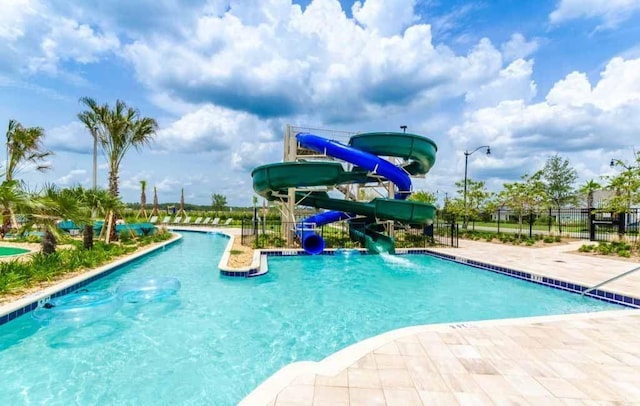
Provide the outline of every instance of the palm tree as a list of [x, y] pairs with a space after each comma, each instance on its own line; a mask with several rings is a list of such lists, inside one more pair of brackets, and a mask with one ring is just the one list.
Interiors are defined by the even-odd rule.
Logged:
[[[5, 171], [5, 182], [12, 182], [16, 179], [16, 175], [27, 166], [32, 165], [39, 171], [44, 171], [49, 169], [49, 163], [44, 161], [54, 153], [43, 149], [42, 142], [45, 135], [44, 130], [39, 127], [33, 127], [25, 128], [20, 123], [15, 120], [10, 120], [6, 134], [6, 153], [7, 161]], [[3, 227], [8, 229], [10, 224], [13, 228], [17, 228], [17, 222], [15, 217], [15, 213], [11, 205], [2, 205], [3, 223]]]
[[603, 187], [598, 183], [592, 179], [583, 184], [579, 189], [579, 193], [586, 195], [587, 201], [587, 208], [592, 210], [593, 206], [594, 192], [601, 189]]
[[9, 228], [8, 226], [11, 222], [12, 210], [18, 210], [22, 212], [28, 212], [28, 209], [30, 201], [29, 196], [22, 189], [17, 181], [14, 180], [10, 181], [5, 181], [0, 184], [0, 205], [3, 209], [2, 215], [3, 217], [1, 224], [0, 236], [3, 237]]
[[49, 169], [49, 164], [43, 160], [54, 154], [53, 151], [43, 150], [42, 141], [45, 135], [44, 130], [39, 127], [33, 127], [25, 128], [18, 122], [10, 119], [6, 135], [7, 141], [7, 165], [5, 169], [5, 180], [10, 181], [14, 179], [16, 174], [26, 166], [30, 164], [35, 165], [35, 170], [42, 171]]
[[95, 221], [91, 214], [96, 214], [103, 216], [111, 210], [114, 210], [122, 205], [119, 200], [112, 197], [108, 190], [104, 189], [86, 189], [81, 186], [77, 186], [69, 190], [74, 194], [76, 200], [81, 204], [81, 210], [85, 210], [85, 217], [90, 220], [83, 223], [83, 248], [88, 249], [93, 248], [94, 234], [94, 227]]
[[[108, 214], [118, 212], [125, 206], [118, 197], [114, 197], [108, 190], [104, 189], [87, 190], [85, 196], [86, 202], [93, 211], [108, 219]], [[108, 233], [105, 233], [107, 242], [112, 239], [112, 234]], [[101, 234], [106, 231], [105, 227], [108, 227], [108, 222], [102, 226]], [[115, 225], [111, 230], [115, 232]], [[93, 236], [93, 227], [92, 230], [91, 236]], [[86, 238], [89, 238], [87, 234]]]
[[184, 209], [184, 204], [185, 206], [184, 199], [184, 189], [182, 188], [181, 190], [180, 207], [179, 211], [176, 214], [176, 216], [186, 216], [186, 213]]
[[33, 225], [37, 225], [44, 233], [41, 242], [43, 254], [48, 255], [56, 252], [57, 239], [60, 235], [60, 230], [57, 225], [58, 221], [68, 219], [77, 224], [86, 224], [90, 222], [90, 210], [80, 202], [78, 200], [77, 192], [71, 189], [61, 189], [54, 185], [45, 185], [42, 190], [31, 198], [29, 215], [22, 228], [22, 232], [30, 230]]
[[155, 186], [154, 187], [154, 194], [153, 205], [153, 209], [150, 215], [153, 216], [158, 216], [159, 214], [158, 201], [157, 190]]
[[140, 205], [141, 207], [138, 216], [142, 215], [143, 217], [144, 215], [145, 220], [147, 219], [146, 206], [146, 192], [145, 194], [146, 186], [147, 182], [144, 180], [140, 180], [141, 190], [140, 201]]
[[[106, 103], [102, 105], [97, 104], [92, 98], [84, 97], [79, 100], [89, 109], [78, 115], [79, 119], [84, 123], [100, 145], [107, 161], [109, 166], [109, 192], [115, 197], [119, 197], [119, 180], [118, 175], [121, 162], [131, 146], [138, 150], [151, 142], [158, 127], [157, 122], [151, 117], [141, 117], [138, 110], [127, 106], [125, 102], [118, 100], [113, 108]], [[115, 230], [112, 226], [114, 222], [115, 213], [112, 212], [109, 216], [108, 226], [111, 239], [117, 239]]]

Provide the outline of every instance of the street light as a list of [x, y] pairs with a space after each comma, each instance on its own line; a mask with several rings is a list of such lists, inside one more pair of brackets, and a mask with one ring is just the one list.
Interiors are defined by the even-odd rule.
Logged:
[[407, 125], [401, 125], [400, 127], [403, 131], [403, 133], [406, 133]]
[[94, 133], [92, 134], [93, 138], [93, 166], [92, 183], [92, 187], [94, 191], [97, 190], [97, 145], [98, 143], [97, 134]]
[[464, 215], [463, 228], [466, 229], [467, 227], [467, 184], [468, 162], [468, 157], [474, 153], [481, 149], [486, 148], [486, 154], [489, 155], [491, 154], [490, 146], [484, 145], [477, 148], [470, 152], [466, 151], [464, 152], [465, 158], [465, 163], [464, 186], [464, 193], [463, 197], [464, 203]]

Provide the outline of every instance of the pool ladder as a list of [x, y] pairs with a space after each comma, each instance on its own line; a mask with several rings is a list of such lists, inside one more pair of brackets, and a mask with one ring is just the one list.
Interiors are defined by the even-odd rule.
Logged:
[[640, 266], [639, 266], [632, 269], [621, 274], [615, 276], [600, 283], [582, 292], [581, 295], [585, 296], [584, 295], [605, 285], [616, 280], [626, 276], [630, 274], [639, 270], [640, 270]]

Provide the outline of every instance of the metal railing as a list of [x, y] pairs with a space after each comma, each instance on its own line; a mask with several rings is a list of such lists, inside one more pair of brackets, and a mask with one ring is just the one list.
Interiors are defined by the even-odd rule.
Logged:
[[598, 284], [582, 292], [583, 296], [594, 290], [596, 290], [601, 287], [609, 283], [624, 277], [639, 270], [640, 270], [640, 266], [637, 267], [632, 269], [621, 274], [617, 275]]
[[599, 209], [575, 208], [566, 208], [556, 209], [550, 208], [528, 212], [520, 214], [510, 209], [502, 208], [495, 211], [482, 213], [472, 217], [468, 225], [468, 230], [485, 231], [491, 231], [501, 233], [513, 233], [530, 237], [551, 235], [595, 241], [613, 241], [623, 234], [628, 241], [640, 240], [640, 209], [634, 207], [627, 213], [616, 213], [603, 211]]
[[[394, 226], [393, 236], [396, 248], [423, 248], [437, 246], [458, 247], [458, 229], [457, 224], [437, 222], [430, 226], [422, 224], [403, 224]], [[300, 243], [295, 237], [296, 226], [300, 223], [287, 223], [276, 221], [263, 221], [247, 219], [242, 221], [241, 240], [242, 245], [260, 249], [265, 248], [300, 248]], [[367, 224], [353, 221], [351, 222], [339, 222], [317, 227], [315, 231], [325, 240], [325, 248], [363, 248], [361, 243], [352, 239], [349, 232], [350, 228], [361, 230]], [[289, 239], [286, 234], [290, 233]]]

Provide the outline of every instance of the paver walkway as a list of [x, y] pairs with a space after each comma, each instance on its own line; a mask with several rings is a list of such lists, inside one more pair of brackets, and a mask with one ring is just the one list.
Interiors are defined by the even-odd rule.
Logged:
[[[589, 242], [581, 241], [575, 241], [568, 244], [539, 248], [524, 247], [465, 240], [460, 240], [460, 248], [439, 248], [434, 250], [457, 256], [489, 263], [553, 278], [587, 286], [592, 286], [640, 265], [640, 263], [613, 259], [616, 257], [578, 255], [577, 251], [580, 246]], [[626, 277], [610, 283], [604, 289], [629, 296], [640, 297], [640, 271]]]
[[[318, 362], [302, 362], [289, 365], [270, 378], [242, 401], [244, 405], [414, 405], [466, 404], [470, 405], [515, 404], [527, 405], [602, 404], [640, 404], [640, 309], [609, 312], [410, 327], [383, 334], [350, 346]], [[640, 264], [630, 262], [576, 255], [566, 252], [576, 250], [582, 243], [534, 249], [461, 240], [461, 249], [438, 249], [454, 255], [591, 286]], [[612, 283], [606, 289], [636, 297], [640, 296], [640, 273]]]

